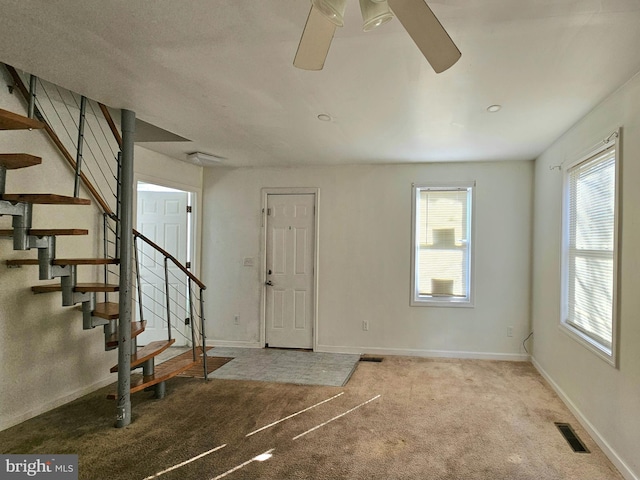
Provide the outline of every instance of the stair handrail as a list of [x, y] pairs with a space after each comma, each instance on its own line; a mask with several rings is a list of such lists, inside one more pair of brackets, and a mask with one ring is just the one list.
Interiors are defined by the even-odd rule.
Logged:
[[[203, 292], [207, 287], [175, 257], [137, 230], [133, 229], [134, 243], [139, 239], [161, 254], [164, 258], [165, 284], [165, 293], [167, 304], [167, 309], [168, 337], [171, 338], [171, 328], [169, 295], [168, 274], [167, 265], [169, 260], [182, 272], [186, 275], [189, 300], [188, 310], [190, 321], [192, 340], [193, 359], [197, 361], [196, 354], [195, 323], [194, 316], [198, 316], [200, 321], [200, 330], [204, 375], [204, 379], [208, 381], [207, 368], [206, 341]], [[199, 308], [199, 315], [194, 315], [194, 304], [192, 296], [192, 283], [194, 283], [200, 288], [200, 294], [198, 298]], [[138, 291], [141, 320], [143, 312], [141, 290], [139, 276], [140, 262], [137, 257], [138, 247], [135, 247], [138, 282]]]
[[[66, 148], [58, 136], [35, 105], [35, 114], [44, 125], [44, 129], [67, 162], [75, 172], [77, 166], [76, 161]], [[86, 188], [101, 207], [104, 212], [111, 216], [115, 215], [112, 210], [93, 185], [84, 173], [80, 172], [79, 176]], [[11, 76], [15, 85], [21, 93], [25, 100], [29, 102], [29, 92], [17, 71], [14, 67], [4, 64], [7, 70]]]
[[166, 258], [172, 261], [174, 264], [203, 290], [207, 287], [191, 272], [178, 260], [172, 255], [163, 249], [147, 237], [141, 233], [134, 229], [133, 230], [133, 236], [139, 238], [152, 247], [160, 253]]

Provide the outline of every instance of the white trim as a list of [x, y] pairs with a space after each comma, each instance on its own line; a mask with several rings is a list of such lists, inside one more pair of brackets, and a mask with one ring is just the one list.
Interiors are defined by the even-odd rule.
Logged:
[[71, 402], [106, 386], [114, 383], [114, 379], [110, 376], [109, 377], [76, 390], [71, 393], [48, 402], [38, 405], [38, 407], [16, 416], [12, 415], [10, 419], [6, 420], [0, 420], [0, 431], [5, 430], [21, 423], [42, 414]]
[[206, 344], [207, 346], [216, 347], [227, 347], [250, 348], [264, 348], [264, 344], [261, 345], [259, 342], [239, 341], [225, 340], [214, 339], [208, 338]]
[[361, 354], [370, 354], [394, 356], [406, 356], [430, 358], [472, 359], [483, 360], [514, 361], [522, 361], [526, 362], [530, 361], [530, 356], [526, 354], [483, 352], [448, 351], [438, 350], [409, 349], [395, 348], [362, 347], [356, 346], [340, 346], [318, 345], [317, 352], [332, 353]]
[[[560, 312], [559, 327], [562, 332], [586, 348], [614, 368], [619, 367], [618, 348], [619, 309], [620, 295], [619, 289], [621, 234], [621, 214], [620, 210], [621, 188], [620, 174], [621, 170], [621, 148], [620, 143], [622, 131], [622, 126], [607, 135], [605, 140], [601, 141], [588, 152], [563, 163], [562, 204], [561, 230], [560, 295]], [[614, 244], [613, 261], [613, 272], [612, 339], [610, 353], [608, 349], [585, 333], [567, 323], [568, 309], [568, 251], [567, 253], [569, 230], [569, 203], [568, 192], [569, 172], [572, 168], [597, 156], [610, 148], [615, 148]]]
[[262, 205], [262, 226], [261, 224], [262, 236], [261, 241], [262, 259], [261, 263], [262, 269], [260, 279], [263, 286], [260, 303], [260, 323], [259, 327], [260, 345], [263, 348], [266, 344], [266, 288], [265, 284], [266, 280], [266, 255], [267, 233], [266, 229], [267, 219], [267, 203], [268, 195], [273, 194], [287, 195], [310, 194], [314, 195], [314, 218], [315, 222], [314, 226], [315, 230], [314, 234], [313, 279], [314, 307], [313, 308], [314, 315], [313, 326], [313, 351], [317, 350], [318, 329], [319, 281], [319, 248], [320, 226], [319, 220], [320, 216], [320, 189], [316, 187], [265, 187], [261, 189]]
[[627, 480], [640, 480], [640, 477], [636, 475], [605, 439], [596, 428], [579, 409], [572, 401], [569, 397], [542, 367], [533, 356], [531, 361], [535, 368], [550, 385], [559, 397], [608, 458]]
[[195, 197], [192, 204], [192, 230], [190, 233], [192, 245], [190, 247], [193, 254], [191, 259], [192, 265], [191, 271], [196, 277], [200, 278], [201, 274], [201, 253], [202, 247], [201, 236], [202, 226], [200, 213], [202, 210], [202, 188], [187, 184], [139, 173], [134, 173], [134, 182], [133, 203], [136, 207], [133, 212], [133, 224], [137, 226], [137, 186], [138, 182], [148, 183], [166, 187], [190, 193]]
[[[411, 273], [410, 286], [410, 306], [427, 307], [454, 307], [471, 308], [475, 307], [475, 261], [476, 201], [476, 180], [461, 182], [438, 182], [412, 183], [411, 230], [411, 262], [410, 269]], [[471, 208], [469, 220], [470, 228], [468, 233], [470, 241], [468, 252], [470, 257], [469, 268], [469, 277], [467, 298], [462, 300], [454, 298], [433, 297], [421, 300], [417, 298], [416, 285], [416, 267], [417, 221], [416, 217], [417, 197], [417, 191], [422, 188], [434, 190], [448, 191], [456, 189], [471, 189]]]

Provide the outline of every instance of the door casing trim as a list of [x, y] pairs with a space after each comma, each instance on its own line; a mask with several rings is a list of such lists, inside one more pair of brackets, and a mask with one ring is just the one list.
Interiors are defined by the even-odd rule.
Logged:
[[320, 210], [319, 205], [320, 193], [320, 189], [316, 187], [286, 187], [268, 188], [266, 187], [261, 189], [262, 206], [261, 245], [261, 271], [260, 280], [262, 285], [260, 307], [260, 344], [263, 349], [266, 345], [266, 271], [267, 253], [266, 249], [267, 239], [267, 205], [268, 195], [287, 195], [310, 194], [314, 195], [314, 226], [315, 230], [314, 239], [313, 264], [313, 291], [314, 297], [313, 314], [314, 312], [312, 339], [313, 341], [313, 351], [317, 351], [318, 339], [318, 312], [319, 244]]

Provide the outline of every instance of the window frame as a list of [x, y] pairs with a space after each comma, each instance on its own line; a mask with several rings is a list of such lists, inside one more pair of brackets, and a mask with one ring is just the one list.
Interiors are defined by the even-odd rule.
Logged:
[[[620, 129], [618, 129], [596, 147], [587, 154], [563, 166], [562, 200], [561, 273], [561, 291], [560, 320], [559, 327], [563, 332], [616, 369], [618, 365], [619, 287], [621, 217], [620, 212], [621, 190], [620, 178], [621, 164]], [[593, 336], [571, 324], [568, 319], [569, 311], [569, 262], [570, 234], [572, 227], [570, 223], [570, 174], [572, 169], [595, 158], [610, 148], [614, 148], [614, 189], [613, 255], [611, 323], [612, 329], [611, 344], [610, 348]]]
[[[475, 181], [465, 182], [432, 182], [416, 184], [412, 184], [411, 235], [411, 277], [410, 306], [447, 307], [474, 307], [475, 295], [474, 267], [475, 261], [475, 231], [476, 199], [475, 195], [476, 185]], [[468, 190], [469, 194], [468, 200], [470, 204], [467, 215], [468, 229], [468, 259], [467, 294], [466, 298], [441, 296], [420, 295], [418, 291], [418, 278], [419, 270], [416, 263], [419, 259], [418, 250], [420, 246], [418, 238], [418, 208], [419, 194], [421, 190], [446, 191]]]

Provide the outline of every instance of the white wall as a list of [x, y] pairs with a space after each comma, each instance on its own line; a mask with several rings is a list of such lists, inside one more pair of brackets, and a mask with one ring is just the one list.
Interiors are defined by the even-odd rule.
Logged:
[[[526, 358], [521, 342], [529, 332], [530, 246], [533, 163], [527, 162], [446, 164], [283, 168], [207, 169], [204, 176], [204, 235], [203, 280], [207, 284], [208, 336], [213, 344], [260, 346], [260, 307], [262, 294], [261, 187], [319, 187], [320, 193], [318, 351], [369, 352], [420, 355], [518, 359]], [[474, 308], [410, 307], [411, 182], [445, 181], [458, 182], [476, 179], [476, 287]], [[256, 267], [246, 267], [241, 264], [244, 257], [254, 257]], [[370, 330], [366, 332], [361, 327], [363, 318], [369, 320]], [[507, 337], [507, 326], [513, 326], [514, 337]], [[233, 323], [236, 314], [240, 316], [240, 326]]]
[[[582, 421], [591, 431], [627, 478], [640, 478], [640, 319], [640, 297], [637, 291], [640, 281], [640, 251], [637, 246], [640, 239], [640, 190], [637, 185], [640, 179], [640, 76], [636, 77], [606, 100], [563, 136], [536, 161], [535, 176], [534, 253], [532, 315], [534, 334], [534, 361]], [[562, 173], [552, 167], [575, 158], [601, 140], [618, 126], [622, 126], [622, 207], [620, 299], [620, 318], [619, 369], [613, 368], [574, 340], [559, 330], [560, 310], [560, 261]]]

